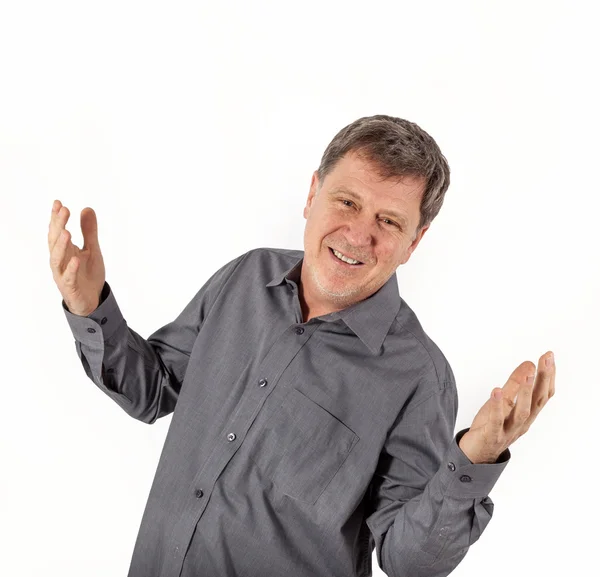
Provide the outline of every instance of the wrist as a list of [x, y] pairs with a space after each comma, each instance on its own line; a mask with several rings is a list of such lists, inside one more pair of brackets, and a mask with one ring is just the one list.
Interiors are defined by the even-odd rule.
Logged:
[[469, 460], [473, 464], [493, 464], [497, 462], [499, 455], [475, 455], [469, 453], [469, 449], [465, 447], [461, 440], [458, 445], [460, 449], [463, 453]]

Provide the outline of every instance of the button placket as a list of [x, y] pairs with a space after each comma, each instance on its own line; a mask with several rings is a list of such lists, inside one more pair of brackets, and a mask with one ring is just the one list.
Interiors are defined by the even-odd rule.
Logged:
[[[259, 395], [255, 398], [263, 398], [268, 395], [267, 385], [271, 388], [280, 376], [277, 367], [282, 365], [286, 366], [295, 355], [306, 337], [295, 342], [295, 346], [291, 349], [282, 345], [285, 339], [281, 336], [258, 369], [262, 374], [270, 374], [269, 378], [263, 377], [258, 377], [255, 382], [260, 388], [264, 388], [264, 394]], [[214, 451], [206, 465], [206, 470], [219, 467], [219, 460], [224, 460], [224, 454], [227, 455], [237, 449], [239, 444], [235, 443], [238, 438], [236, 432], [225, 432], [226, 441], [233, 444], [229, 451]], [[228, 425], [239, 430], [242, 435], [239, 441], [243, 442], [245, 427], [245, 419], [251, 415], [250, 404], [240, 410], [239, 419]], [[294, 339], [296, 335], [300, 336], [305, 334], [306, 329], [297, 321], [288, 326], [286, 333], [288, 339]], [[192, 492], [195, 498], [199, 498], [203, 494], [201, 489], [195, 489], [194, 485], [207, 483], [207, 478], [197, 475], [192, 486]]]

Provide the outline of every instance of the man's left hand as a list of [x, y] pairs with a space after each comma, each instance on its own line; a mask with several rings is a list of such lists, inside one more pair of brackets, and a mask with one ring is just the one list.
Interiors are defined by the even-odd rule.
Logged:
[[536, 366], [530, 361], [525, 361], [515, 369], [504, 386], [500, 388], [494, 388], [491, 396], [478, 412], [470, 428], [462, 437], [458, 446], [473, 463], [495, 463], [502, 452], [517, 439], [527, 431], [541, 410], [555, 391], [555, 365], [552, 352], [550, 351], [541, 356], [538, 365], [536, 378]]

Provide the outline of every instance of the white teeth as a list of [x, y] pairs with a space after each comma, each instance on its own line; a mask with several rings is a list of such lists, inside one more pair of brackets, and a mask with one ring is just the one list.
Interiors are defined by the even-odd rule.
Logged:
[[335, 256], [341, 260], [350, 264], [357, 264], [361, 261], [354, 260], [347, 257], [342, 254], [334, 249], [332, 249], [333, 252]]

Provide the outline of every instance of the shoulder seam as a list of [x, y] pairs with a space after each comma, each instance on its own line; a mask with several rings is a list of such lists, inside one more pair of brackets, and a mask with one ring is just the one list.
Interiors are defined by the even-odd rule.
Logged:
[[418, 342], [428, 355], [430, 359], [435, 372], [436, 377], [436, 381], [440, 390], [444, 389], [447, 383], [447, 381], [440, 382], [440, 377], [437, 371], [435, 363], [429, 351], [422, 341], [409, 329], [404, 325], [400, 323], [396, 315], [395, 321], [400, 327], [403, 330], [407, 332], [412, 335], [414, 339]]
[[209, 310], [207, 312], [206, 316], [208, 317], [213, 308], [215, 303], [218, 299], [225, 286], [229, 281], [237, 269], [241, 264], [248, 256], [252, 252], [257, 249], [253, 249], [242, 254], [238, 256], [235, 260], [239, 257], [239, 262], [235, 264], [233, 270], [229, 273], [224, 281], [223, 281], [219, 290], [215, 296]]

